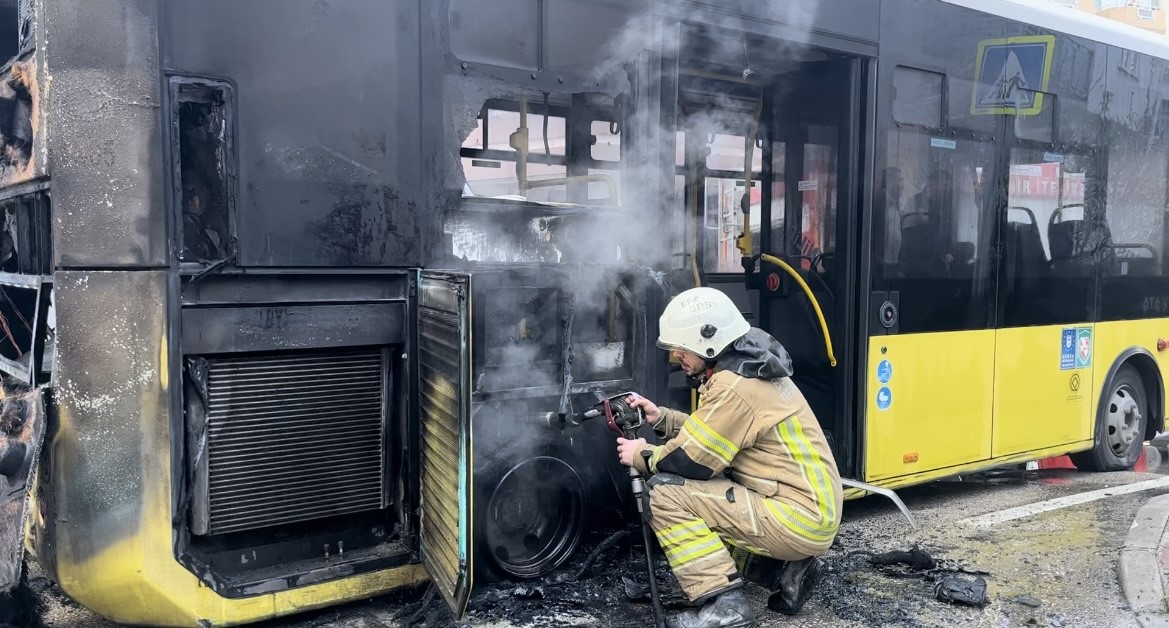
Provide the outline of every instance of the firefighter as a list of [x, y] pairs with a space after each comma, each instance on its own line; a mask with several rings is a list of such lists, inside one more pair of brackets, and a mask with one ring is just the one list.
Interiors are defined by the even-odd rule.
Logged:
[[730, 549], [777, 567], [764, 584], [771, 592], [768, 607], [790, 615], [799, 612], [820, 575], [820, 559], [834, 542], [844, 501], [838, 469], [817, 419], [792, 379], [791, 356], [774, 337], [748, 324], [731, 300], [719, 290], [703, 287], [684, 291], [669, 303], [660, 318], [659, 347], [670, 351], [688, 375], [698, 380], [701, 403], [693, 415], [659, 406], [637, 395], [630, 404], [644, 409], [647, 420], [666, 443], [655, 447], [642, 440], [617, 439], [620, 462], [651, 476], [647, 483], [650, 496], [650, 523], [671, 567], [692, 607], [670, 618], [668, 625], [680, 628], [753, 626], [755, 617], [743, 592], [744, 579]]

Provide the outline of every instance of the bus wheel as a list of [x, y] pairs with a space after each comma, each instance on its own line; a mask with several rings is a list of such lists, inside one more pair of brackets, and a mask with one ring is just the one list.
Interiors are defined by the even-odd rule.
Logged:
[[1131, 469], [1136, 463], [1142, 449], [1148, 413], [1148, 400], [1144, 384], [1138, 371], [1130, 364], [1124, 364], [1115, 374], [1106, 387], [1096, 421], [1095, 445], [1091, 450], [1071, 454], [1071, 459], [1079, 470], [1112, 471]]

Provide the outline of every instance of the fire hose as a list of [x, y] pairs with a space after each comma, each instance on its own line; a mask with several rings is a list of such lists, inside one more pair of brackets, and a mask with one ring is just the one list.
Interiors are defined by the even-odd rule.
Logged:
[[[636, 439], [638, 430], [645, 424], [644, 411], [640, 408], [634, 408], [629, 405], [628, 398], [634, 393], [626, 392], [604, 399], [579, 416], [582, 421], [602, 416], [606, 418], [608, 428], [628, 440]], [[656, 628], [665, 628], [664, 618], [656, 581], [651, 542], [651, 529], [649, 523], [649, 496], [640, 472], [634, 467], [630, 465], [629, 470], [633, 495], [639, 514], [642, 531], [648, 580]], [[647, 460], [649, 452], [643, 452]]]

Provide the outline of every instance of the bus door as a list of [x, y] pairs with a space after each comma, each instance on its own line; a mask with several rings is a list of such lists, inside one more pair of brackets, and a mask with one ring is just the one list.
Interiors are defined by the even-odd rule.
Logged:
[[[772, 196], [771, 211], [760, 219], [762, 252], [786, 261], [815, 297], [815, 306], [801, 285], [783, 268], [762, 258], [759, 285], [761, 326], [777, 338], [792, 355], [796, 381], [827, 435], [842, 474], [854, 476], [854, 396], [856, 305], [856, 223], [854, 210], [859, 201], [857, 173], [861, 160], [859, 144], [862, 59], [840, 56], [803, 64], [773, 88], [768, 129], [773, 149], [768, 172]], [[831, 342], [831, 357], [822, 327], [826, 324]]]
[[993, 456], [998, 457], [1092, 439], [1093, 341], [1092, 311], [1096, 297], [1095, 262], [1104, 249], [1093, 245], [1088, 226], [1106, 224], [1101, 216], [1093, 215], [1103, 206], [1104, 182], [1103, 156], [1098, 148], [1069, 145], [1043, 144], [1019, 139], [1010, 147], [1008, 200], [1001, 213], [1002, 247], [999, 275], [999, 300], [995, 368], [995, 394]]
[[865, 478], [870, 481], [918, 475], [990, 458], [991, 451], [992, 412], [996, 338], [993, 323], [996, 203], [987, 190], [995, 168], [996, 152], [993, 138], [969, 130], [902, 125], [890, 129], [883, 144], [883, 166], [875, 174], [872, 229], [873, 291], [866, 323], [870, 333], [865, 384]]

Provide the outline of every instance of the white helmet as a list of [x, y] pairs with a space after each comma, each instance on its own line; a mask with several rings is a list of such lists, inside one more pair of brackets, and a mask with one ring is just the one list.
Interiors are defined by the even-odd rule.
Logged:
[[737, 307], [724, 293], [716, 289], [705, 287], [699, 287], [684, 291], [669, 302], [659, 320], [659, 335], [657, 346], [665, 350], [685, 349], [708, 359], [713, 359], [750, 330], [750, 326]]

